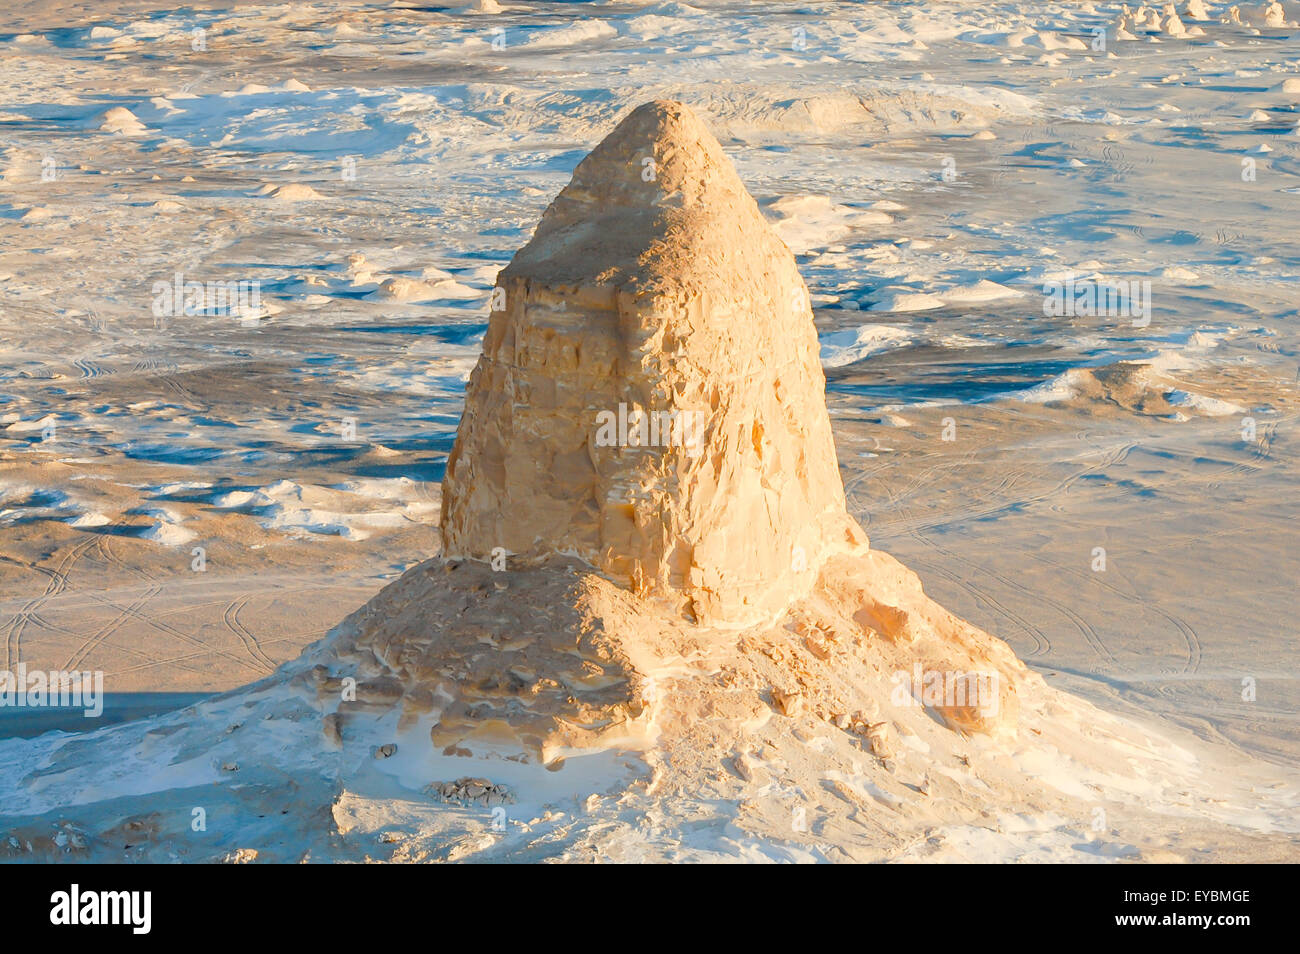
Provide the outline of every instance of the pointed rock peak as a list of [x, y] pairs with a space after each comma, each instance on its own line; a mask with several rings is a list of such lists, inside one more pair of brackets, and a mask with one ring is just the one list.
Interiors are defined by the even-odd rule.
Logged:
[[715, 137], [688, 106], [675, 101], [652, 101], [633, 110], [578, 166], [569, 185], [561, 193], [541, 223], [543, 231], [549, 224], [548, 219], [567, 219], [592, 206], [606, 213], [625, 207], [647, 209], [664, 205], [688, 208], [701, 203], [747, 193]]
[[634, 109], [577, 167], [570, 182], [546, 210], [533, 236], [507, 268], [504, 277], [543, 275], [553, 281], [583, 284], [596, 279], [609, 286], [629, 286], [688, 271], [690, 258], [726, 258], [725, 268], [744, 271], [750, 266], [736, 258], [737, 251], [756, 242], [774, 252], [784, 247], [771, 231], [715, 137], [686, 105], [671, 101], [653, 101]]
[[653, 102], [636, 109], [579, 165], [570, 183], [548, 209], [531, 240], [502, 272], [481, 359], [468, 384], [465, 410], [443, 484], [443, 542], [449, 556], [530, 560], [558, 552], [578, 556], [637, 593], [670, 599], [697, 621], [740, 624], [776, 614], [809, 591], [827, 554], [866, 544], [861, 531], [847, 514], [824, 397], [824, 381], [808, 295], [791, 253], [766, 223], [715, 139], [691, 111], [679, 103]]

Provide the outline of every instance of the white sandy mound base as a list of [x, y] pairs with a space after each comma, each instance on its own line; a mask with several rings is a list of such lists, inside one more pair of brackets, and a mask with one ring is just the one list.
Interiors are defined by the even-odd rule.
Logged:
[[[1219, 858], [1256, 853], [1269, 831], [1296, 831], [1295, 790], [1259, 783], [1240, 767], [1202, 762], [1187, 749], [1049, 688], [997, 641], [948, 615], [922, 595], [914, 575], [883, 553], [831, 559], [816, 590], [776, 625], [739, 632], [705, 629], [667, 617], [573, 561], [496, 574], [486, 564], [432, 560], [409, 571], [310, 651], [263, 682], [175, 713], [88, 734], [0, 742], [0, 788], [8, 793], [0, 820], [0, 856], [13, 860], [570, 860], [1046, 860], [1175, 859], [1214, 843]], [[928, 673], [996, 673], [996, 691], [973, 706], [950, 705]]]

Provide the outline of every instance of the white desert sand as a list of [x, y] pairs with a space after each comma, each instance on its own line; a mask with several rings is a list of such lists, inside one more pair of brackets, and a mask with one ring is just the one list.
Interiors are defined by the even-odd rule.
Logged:
[[[636, 109], [584, 160], [505, 272], [452, 452], [442, 502], [446, 554], [412, 568], [302, 655], [260, 682], [167, 715], [96, 732], [0, 742], [6, 857], [114, 860], [548, 859], [843, 860], [1134, 858], [1169, 860], [1212, 849], [1220, 859], [1274, 857], [1296, 833], [1294, 773], [1114, 715], [1050, 687], [1003, 643], [943, 610], [923, 593], [916, 575], [869, 543], [845, 507], [804, 281], [709, 131], [683, 104], [658, 100]], [[619, 406], [704, 414], [698, 442], [629, 440], [596, 446], [600, 412]], [[1119, 370], [1093, 378], [1117, 396], [1135, 392]]]
[[266, 184], [258, 193], [277, 201], [290, 202], [319, 200], [325, 198], [309, 185], [302, 183], [291, 183], [277, 186]]

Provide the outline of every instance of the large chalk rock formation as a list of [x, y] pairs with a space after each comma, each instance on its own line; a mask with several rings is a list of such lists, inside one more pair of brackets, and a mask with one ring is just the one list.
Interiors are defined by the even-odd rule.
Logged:
[[[916, 576], [887, 555], [870, 550], [865, 535], [847, 511], [831, 433], [808, 294], [791, 253], [769, 227], [712, 135], [685, 105], [653, 101], [634, 110], [583, 162], [499, 279], [499, 290], [443, 486], [443, 559], [392, 585], [344, 629], [334, 649], [370, 677], [400, 684], [407, 719], [434, 712], [433, 742], [443, 754], [517, 750], [548, 765], [568, 752], [648, 739], [671, 722], [654, 680], [689, 657], [771, 689], [770, 702], [787, 715], [807, 709], [865, 732], [891, 695], [890, 674], [909, 673], [907, 690], [941, 721], [960, 732], [1013, 727], [1024, 668], [1004, 644], [952, 616], [925, 597]], [[962, 691], [924, 698], [922, 680], [939, 673]], [[719, 689], [709, 677], [679, 681], [677, 697]], [[735, 712], [739, 724], [758, 717], [756, 709]]]
[[[954, 831], [952, 858], [990, 846], [989, 818], [1060, 819], [1059, 842], [1080, 842], [1076, 822], [1103, 807], [1147, 845], [1165, 847], [1170, 833], [1258, 811], [1265, 786], [1241, 773], [1246, 809], [1223, 808], [1221, 779], [1241, 772], [1190, 762], [1187, 751], [1056, 691], [1022, 665], [1005, 644], [948, 613], [924, 594], [917, 576], [867, 542], [844, 508], [806, 295], [789, 253], [768, 229], [715, 142], [683, 105], [656, 102], [635, 110], [583, 164], [500, 280], [506, 300], [494, 311], [445, 484], [445, 554], [411, 568], [299, 657], [260, 682], [157, 717], [81, 734], [0, 740], [0, 859], [114, 861], [496, 860], [883, 859], [927, 857]], [[666, 413], [667, 431], [640, 438], [630, 410]], [[1145, 811], [1145, 802], [1167, 790], [1178, 807], [1165, 819]], [[1294, 794], [1268, 775], [1277, 814]], [[703, 412], [674, 431], [673, 413]], [[498, 546], [511, 551], [504, 566], [489, 560]]]
[[653, 101], [636, 109], [584, 160], [500, 278], [498, 295], [443, 486], [444, 555], [529, 561], [556, 552], [576, 555], [642, 596], [670, 599], [699, 623], [748, 623], [778, 613], [812, 587], [823, 559], [833, 552], [865, 547], [866, 537], [847, 515], [824, 397], [824, 383], [808, 294], [791, 253], [768, 225], [715, 139], [687, 106]]
[[[723, 856], [736, 850], [736, 829], [884, 858], [922, 840], [931, 823], [972, 824], [991, 800], [1041, 815], [1074, 813], [1050, 792], [1026, 801], [1022, 768], [1011, 760], [1019, 712], [1050, 752], [1071, 744], [1078, 722], [1048, 719], [1066, 705], [1001, 642], [948, 613], [925, 595], [915, 574], [868, 543], [844, 507], [807, 294], [789, 252], [767, 226], [715, 141], [684, 105], [653, 102], [634, 111], [582, 164], [500, 280], [505, 299], [493, 313], [444, 485], [444, 554], [410, 569], [300, 656], [261, 682], [172, 713], [78, 737], [0, 741], [0, 856], [64, 858], [71, 837], [86, 860], [242, 859], [370, 858], [386, 844], [393, 858], [455, 858], [488, 850], [510, 858], [521, 842], [484, 837], [482, 814], [512, 799], [530, 826], [565, 821], [574, 857], [592, 858], [585, 839], [655, 817], [689, 819], [688, 844], [708, 812]], [[791, 833], [788, 792], [822, 825]], [[191, 831], [193, 805], [207, 806], [211, 836]], [[666, 414], [642, 440], [634, 411]], [[934, 809], [902, 811], [920, 793]]]

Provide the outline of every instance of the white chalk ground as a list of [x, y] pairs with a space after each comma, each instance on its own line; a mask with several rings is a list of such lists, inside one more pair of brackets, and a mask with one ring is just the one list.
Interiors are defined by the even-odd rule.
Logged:
[[[0, 667], [103, 669], [111, 692], [229, 690], [290, 659], [405, 567], [436, 551], [437, 486], [483, 328], [492, 281], [583, 155], [630, 106], [655, 96], [684, 99], [706, 118], [799, 261], [814, 300], [849, 505], [879, 546], [916, 571], [940, 604], [1005, 639], [1051, 683], [1171, 737], [1201, 769], [1186, 790], [1225, 806], [1174, 856], [1295, 858], [1300, 723], [1293, 520], [1298, 331], [1295, 230], [1300, 204], [1300, 8], [1221, 24], [1227, 4], [1207, 4], [1209, 19], [1181, 18], [1191, 36], [1133, 24], [1116, 33], [1117, 4], [502, 4], [499, 12], [404, 10], [401, 4], [189, 5], [183, 13], [142, 1], [96, 4], [92, 20], [58, 0], [7, 13], [0, 62]], [[1155, 856], [1092, 846], [1088, 814], [1055, 819], [998, 804], [981, 823], [944, 828], [941, 848], [891, 846], [888, 857], [1086, 859]], [[626, 857], [639, 829], [675, 832], [665, 856], [692, 842], [689, 812], [647, 800], [607, 808], [608, 822], [548, 821], [493, 856]], [[111, 763], [113, 745], [52, 737], [0, 743], [4, 810], [46, 811], [73, 790], [13, 775], [60, 750], [70, 772], [92, 773]], [[1042, 283], [1070, 277], [1151, 282], [1151, 319], [1043, 316]], [[157, 290], [178, 272], [194, 282], [260, 282], [255, 324], [232, 314], [156, 316]], [[438, 829], [445, 806], [349, 794], [342, 802], [371, 828]], [[697, 840], [712, 858], [838, 857], [788, 848], [774, 828], [736, 838], [702, 821]], [[1024, 758], [1023, 767], [1070, 794], [1086, 780]], [[181, 785], [222, 769], [168, 756]], [[1175, 818], [1178, 794], [1163, 782], [1140, 796]], [[234, 845], [268, 850], [267, 830]], [[367, 844], [377, 858], [399, 841]]]

